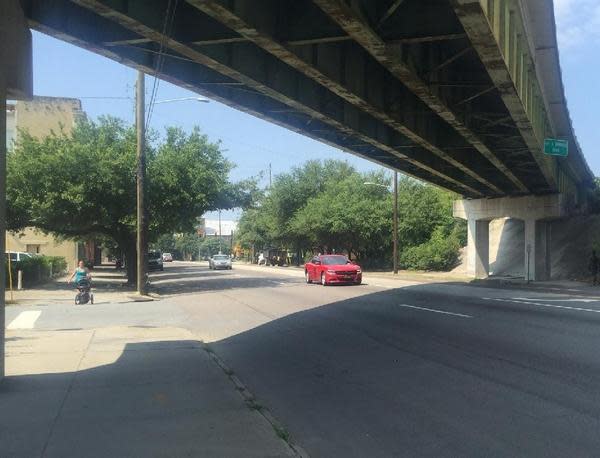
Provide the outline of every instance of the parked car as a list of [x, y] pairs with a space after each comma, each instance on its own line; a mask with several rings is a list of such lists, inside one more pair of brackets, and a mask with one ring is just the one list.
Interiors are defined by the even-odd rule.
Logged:
[[324, 286], [332, 284], [361, 284], [362, 280], [362, 270], [360, 266], [352, 262], [345, 255], [322, 255], [313, 257], [310, 261], [305, 264], [305, 271], [306, 283], [319, 282]]
[[230, 256], [222, 254], [218, 254], [212, 256], [209, 260], [209, 269], [225, 269], [232, 270], [232, 262]]
[[170, 253], [164, 253], [163, 252], [162, 257], [163, 262], [172, 262], [173, 260], [172, 254]]
[[162, 253], [159, 251], [152, 251], [148, 253], [148, 271], [157, 270], [163, 271], [164, 270]]
[[8, 251], [9, 252], [5, 252], [5, 256], [10, 257], [10, 262], [15, 262], [34, 257], [35, 255], [31, 253], [24, 252], [20, 252]]

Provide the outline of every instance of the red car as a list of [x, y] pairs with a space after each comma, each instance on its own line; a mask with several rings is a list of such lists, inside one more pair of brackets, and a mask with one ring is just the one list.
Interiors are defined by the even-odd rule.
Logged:
[[350, 261], [346, 256], [340, 255], [320, 255], [312, 258], [311, 261], [305, 264], [305, 275], [307, 283], [319, 282], [324, 286], [331, 284], [361, 284], [362, 280], [362, 271], [360, 266]]

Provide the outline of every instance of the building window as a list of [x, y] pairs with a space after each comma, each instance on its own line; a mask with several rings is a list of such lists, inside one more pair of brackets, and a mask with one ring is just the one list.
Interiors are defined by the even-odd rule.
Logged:
[[39, 254], [40, 252], [40, 245], [38, 244], [27, 244], [26, 247], [26, 252], [31, 253]]

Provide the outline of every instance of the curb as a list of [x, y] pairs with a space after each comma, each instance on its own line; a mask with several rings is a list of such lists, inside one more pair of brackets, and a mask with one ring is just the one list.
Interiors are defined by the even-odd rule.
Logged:
[[135, 294], [127, 296], [132, 302], [150, 302], [155, 300], [154, 298], [148, 295], [142, 295]]
[[287, 444], [297, 458], [310, 458], [310, 455], [291, 438], [288, 431], [283, 424], [274, 417], [268, 408], [258, 403], [255, 396], [248, 389], [243, 383], [217, 354], [212, 349], [209, 344], [201, 340], [203, 349], [220, 368], [234, 385], [236, 389], [240, 394], [249, 409], [254, 410], [264, 418], [272, 427], [277, 436]]

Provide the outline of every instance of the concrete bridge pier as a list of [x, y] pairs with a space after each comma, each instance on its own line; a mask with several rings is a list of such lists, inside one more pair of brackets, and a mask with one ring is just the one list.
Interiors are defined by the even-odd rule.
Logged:
[[[550, 226], [549, 221], [568, 216], [567, 206], [563, 195], [559, 194], [552, 195], [511, 197], [488, 199], [465, 199], [454, 202], [454, 216], [468, 221], [467, 272], [475, 278], [488, 278], [490, 270], [489, 263], [490, 241], [490, 221], [501, 218], [521, 219], [524, 223], [524, 263], [523, 270], [526, 280], [540, 280], [549, 279], [551, 274], [550, 263]], [[496, 251], [503, 248], [494, 246]]]
[[5, 262], [3, 253], [5, 252], [6, 206], [6, 99], [27, 99], [32, 97], [32, 52], [31, 33], [18, 0], [1, 0], [0, 5], [0, 43], [4, 44], [0, 48], [0, 254], [2, 258], [0, 262], [0, 381], [4, 377], [5, 371], [4, 356], [5, 334], [5, 315], [4, 311], [5, 301]]
[[486, 278], [489, 274], [489, 230], [490, 220], [467, 218], [468, 224], [467, 272], [475, 278]]

